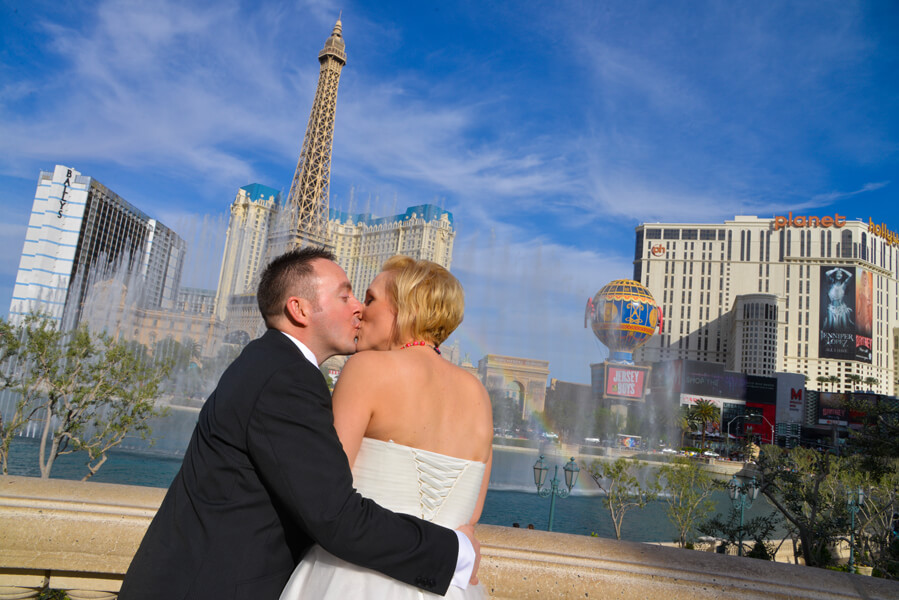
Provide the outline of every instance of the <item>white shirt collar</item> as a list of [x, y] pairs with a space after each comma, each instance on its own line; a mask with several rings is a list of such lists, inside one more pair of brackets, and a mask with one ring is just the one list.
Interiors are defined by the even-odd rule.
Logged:
[[310, 362], [318, 367], [319, 363], [317, 359], [310, 349], [306, 346], [300, 341], [292, 336], [282, 331], [281, 331], [284, 335], [288, 337], [298, 348], [309, 362]]

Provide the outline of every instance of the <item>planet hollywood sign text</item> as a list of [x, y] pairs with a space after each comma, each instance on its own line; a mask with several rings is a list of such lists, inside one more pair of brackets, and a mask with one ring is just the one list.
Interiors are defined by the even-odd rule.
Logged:
[[875, 225], [869, 216], [869, 223], [868, 232], [884, 239], [891, 245], [899, 245], [899, 234], [896, 233], [888, 229], [885, 224]]
[[846, 222], [846, 217], [835, 213], [834, 217], [826, 216], [822, 217], [814, 216], [798, 216], [794, 217], [792, 212], [788, 212], [788, 216], [776, 216], [774, 219], [774, 230], [776, 231], [786, 227], [819, 227], [828, 228], [832, 226], [836, 228], [842, 228]]
[[[805, 216], [799, 215], [794, 217], [792, 211], [786, 216], [775, 216], [773, 226], [774, 231], [789, 227], [802, 228], [831, 228], [842, 228], [846, 223], [846, 216], [835, 213], [833, 217], [829, 216]], [[869, 216], [868, 233], [882, 238], [888, 243], [895, 246], [899, 245], [899, 234], [890, 230], [884, 222], [877, 226]]]

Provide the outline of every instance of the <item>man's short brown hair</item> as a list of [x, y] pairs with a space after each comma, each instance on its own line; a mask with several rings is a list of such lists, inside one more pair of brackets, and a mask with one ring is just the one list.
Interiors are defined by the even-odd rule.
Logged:
[[331, 251], [320, 247], [310, 246], [284, 253], [271, 261], [262, 273], [257, 291], [257, 300], [260, 311], [267, 326], [273, 326], [272, 320], [283, 314], [284, 306], [288, 297], [297, 296], [310, 301], [314, 308], [318, 309], [317, 288], [312, 261], [319, 259], [334, 261], [335, 257]]

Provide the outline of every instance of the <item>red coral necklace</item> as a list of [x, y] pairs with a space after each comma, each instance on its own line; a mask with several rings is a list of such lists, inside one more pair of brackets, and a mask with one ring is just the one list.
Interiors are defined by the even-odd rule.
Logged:
[[442, 354], [437, 345], [433, 345], [421, 340], [415, 340], [404, 345], [399, 349], [404, 349], [415, 346], [426, 346], [431, 347], [438, 355]]

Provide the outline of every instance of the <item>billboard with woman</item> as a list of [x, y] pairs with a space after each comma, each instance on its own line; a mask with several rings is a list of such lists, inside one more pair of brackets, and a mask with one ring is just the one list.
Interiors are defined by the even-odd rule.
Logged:
[[871, 362], [871, 321], [872, 315], [871, 300], [872, 278], [871, 273], [863, 270], [834, 265], [821, 267], [820, 286], [820, 312], [819, 357]]
[[871, 363], [872, 351], [873, 315], [873, 274], [869, 271], [858, 269], [858, 282], [856, 289], [857, 330], [856, 339], [856, 360]]

